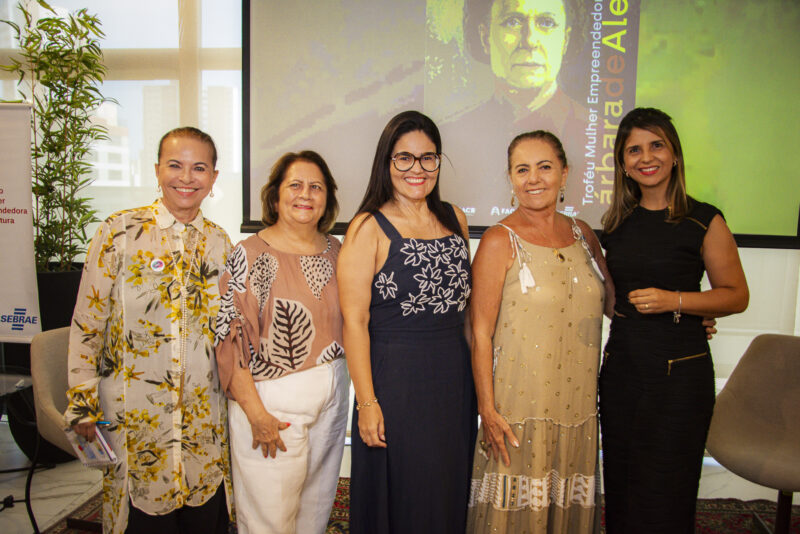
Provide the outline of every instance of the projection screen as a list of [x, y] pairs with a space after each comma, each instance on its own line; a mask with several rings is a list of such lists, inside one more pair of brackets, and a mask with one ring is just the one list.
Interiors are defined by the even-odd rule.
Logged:
[[[245, 172], [243, 231], [260, 228], [260, 192], [274, 163], [284, 152], [311, 149], [323, 154], [338, 182], [341, 211], [336, 231], [342, 231], [363, 197], [378, 138], [387, 121], [400, 110], [417, 109], [429, 115], [441, 129], [444, 157], [439, 179], [442, 197], [465, 210], [474, 237], [511, 211], [505, 149], [516, 134], [538, 128], [552, 131], [562, 139], [570, 166], [566, 199], [559, 209], [598, 228], [612, 196], [613, 144], [619, 119], [634, 106], [657, 106], [673, 116], [684, 147], [689, 194], [720, 207], [741, 245], [798, 247], [800, 181], [796, 167], [785, 164], [798, 134], [800, 79], [800, 4], [776, 0], [766, 2], [677, 0], [662, 2], [626, 0], [390, 0], [244, 1], [244, 108]], [[539, 35], [535, 45], [529, 45], [522, 74], [517, 64], [520, 51], [507, 44], [525, 33]]]

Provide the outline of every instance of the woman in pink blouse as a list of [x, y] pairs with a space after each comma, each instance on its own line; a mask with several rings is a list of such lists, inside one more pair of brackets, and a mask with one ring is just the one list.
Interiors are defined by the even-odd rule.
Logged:
[[229, 397], [229, 418], [235, 501], [239, 533], [323, 533], [333, 503], [344, 444], [349, 383], [342, 345], [342, 326], [335, 269], [340, 243], [326, 232], [332, 227], [338, 211], [335, 182], [324, 160], [314, 151], [284, 154], [276, 163], [261, 193], [265, 229], [237, 244], [230, 256], [219, 283], [223, 302], [217, 320], [216, 349], [221, 385]]

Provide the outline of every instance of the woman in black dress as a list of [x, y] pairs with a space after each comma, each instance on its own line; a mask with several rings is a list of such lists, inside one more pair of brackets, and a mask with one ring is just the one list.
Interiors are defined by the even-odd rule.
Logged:
[[367, 192], [349, 228], [339, 257], [337, 274], [344, 325], [344, 349], [357, 400], [353, 415], [350, 532], [354, 534], [460, 534], [464, 533], [471, 466], [477, 421], [469, 351], [464, 331], [465, 311], [471, 288], [467, 225], [464, 213], [439, 199], [439, 167], [442, 148], [438, 129], [429, 118], [415, 111], [404, 112], [390, 120], [379, 139]]
[[[723, 316], [744, 311], [750, 297], [735, 242], [719, 209], [686, 195], [683, 154], [678, 136], [669, 116], [653, 108], [636, 108], [622, 119], [615, 145], [615, 183], [612, 204], [604, 219], [604, 232], [601, 241], [607, 252], [607, 264], [615, 285], [615, 307], [599, 383], [607, 533], [694, 533], [694, 513], [705, 442], [715, 399], [714, 372], [702, 318]], [[705, 269], [712, 289], [701, 291], [699, 285]]]

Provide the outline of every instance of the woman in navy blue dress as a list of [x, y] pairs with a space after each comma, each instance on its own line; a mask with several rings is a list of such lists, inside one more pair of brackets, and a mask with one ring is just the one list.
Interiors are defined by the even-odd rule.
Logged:
[[[715, 400], [714, 371], [702, 317], [718, 317], [744, 311], [748, 302], [748, 289], [733, 237], [718, 209], [686, 195], [682, 147], [669, 115], [652, 108], [636, 108], [622, 119], [615, 144], [615, 178], [613, 202], [604, 219], [604, 233], [601, 239], [615, 287], [614, 312], [599, 381], [607, 533], [612, 534], [677, 534], [694, 532], [694, 516], [705, 441]], [[701, 292], [700, 283], [705, 270], [712, 288]]]
[[360, 208], [350, 225], [339, 257], [337, 274], [344, 325], [344, 348], [357, 399], [353, 414], [350, 532], [354, 534], [464, 533], [471, 466], [477, 418], [468, 344], [465, 335], [465, 312], [471, 288], [467, 222], [462, 211], [440, 200], [438, 181], [442, 147], [438, 129], [428, 117], [412, 110], [398, 114], [387, 124], [379, 140], [368, 187]]

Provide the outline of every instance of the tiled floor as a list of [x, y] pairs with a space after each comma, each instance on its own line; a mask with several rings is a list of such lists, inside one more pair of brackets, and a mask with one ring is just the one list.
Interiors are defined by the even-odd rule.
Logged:
[[[40, 529], [44, 530], [66, 515], [100, 489], [101, 481], [100, 471], [85, 468], [76, 461], [60, 465], [53, 469], [38, 472], [34, 475], [32, 489], [33, 507]], [[706, 458], [699, 493], [699, 498], [736, 498], [744, 500], [762, 499], [777, 500], [777, 491], [758, 486], [728, 472], [711, 458]], [[0, 512], [0, 534], [26, 534], [33, 531], [23, 502]], [[10, 434], [7, 423], [0, 421], [0, 470], [28, 465], [28, 460], [17, 447]], [[10, 474], [0, 474], [0, 501], [7, 495], [23, 498], [26, 472]], [[350, 476], [350, 446], [346, 447], [340, 475]], [[800, 501], [800, 495], [795, 494], [795, 505]]]
[[[101, 474], [98, 470], [86, 468], [76, 461], [59, 465], [53, 469], [37, 471], [33, 477], [31, 490], [33, 511], [40, 529], [44, 530], [66, 515], [101, 489]], [[0, 423], [0, 469], [7, 469], [31, 465], [26, 456], [19, 450], [10, 433], [4, 418]], [[29, 533], [33, 531], [27, 512], [25, 503], [16, 503], [13, 507], [0, 511], [0, 534], [16, 534]], [[24, 498], [24, 493], [27, 471], [15, 472], [17, 473], [0, 474], [0, 501], [10, 494], [19, 499]]]

